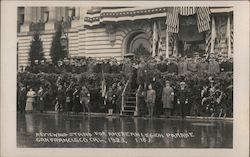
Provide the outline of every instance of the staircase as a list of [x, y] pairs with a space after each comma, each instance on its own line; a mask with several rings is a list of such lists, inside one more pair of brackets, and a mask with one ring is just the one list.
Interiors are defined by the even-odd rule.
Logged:
[[130, 90], [125, 94], [124, 99], [124, 104], [122, 110], [122, 115], [135, 115], [136, 113], [135, 114], [136, 110], [136, 90]]
[[[122, 109], [120, 114], [123, 115], [137, 116], [138, 114], [138, 107], [137, 92], [138, 90], [134, 89], [130, 89], [128, 86], [128, 82], [127, 82], [123, 91], [122, 96]], [[137, 88], [139, 89], [141, 87]]]

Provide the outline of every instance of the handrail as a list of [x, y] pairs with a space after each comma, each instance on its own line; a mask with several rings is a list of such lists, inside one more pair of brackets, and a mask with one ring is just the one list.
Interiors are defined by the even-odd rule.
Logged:
[[123, 90], [122, 95], [122, 109], [120, 110], [123, 110], [119, 113], [122, 114], [122, 112], [124, 109], [125, 97], [125, 93], [127, 89], [129, 82], [130, 81], [127, 81]]
[[138, 116], [138, 107], [139, 103], [138, 94], [142, 87], [140, 84], [136, 92], [136, 106], [134, 114], [134, 116]]

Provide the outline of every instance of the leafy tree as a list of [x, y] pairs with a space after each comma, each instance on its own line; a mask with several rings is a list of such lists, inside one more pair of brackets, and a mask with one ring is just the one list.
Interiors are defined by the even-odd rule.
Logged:
[[42, 43], [39, 32], [34, 32], [33, 39], [31, 42], [30, 50], [29, 55], [29, 61], [31, 61], [31, 65], [34, 65], [36, 59], [37, 61], [38, 59], [39, 64], [41, 60], [44, 60], [43, 46]]
[[55, 34], [53, 38], [51, 47], [50, 54], [53, 64], [58, 64], [56, 63], [60, 60], [63, 60], [66, 55], [66, 50], [65, 52], [64, 48], [61, 43], [62, 29], [62, 25], [59, 23], [57, 26], [57, 28]]

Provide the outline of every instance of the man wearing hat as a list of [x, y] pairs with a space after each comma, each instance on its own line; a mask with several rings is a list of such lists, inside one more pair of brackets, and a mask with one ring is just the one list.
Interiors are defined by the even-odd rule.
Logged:
[[219, 63], [214, 59], [216, 58], [211, 58], [210, 60], [209, 58], [208, 72], [211, 74], [216, 74], [220, 72], [220, 68]]
[[129, 58], [125, 58], [125, 61], [122, 68], [124, 70], [122, 70], [126, 78], [126, 80], [128, 80], [131, 84], [132, 79], [133, 71], [132, 63]]
[[171, 112], [173, 108], [174, 95], [174, 91], [172, 87], [171, 88], [170, 83], [167, 79], [165, 82], [166, 86], [163, 88], [162, 95], [163, 108], [167, 118], [169, 118], [171, 116]]
[[180, 82], [180, 88], [177, 92], [177, 103], [180, 107], [180, 109], [179, 114], [181, 111], [182, 118], [186, 118], [185, 117], [188, 111], [188, 104], [189, 100], [188, 91], [186, 88], [186, 86], [185, 82], [181, 81], [183, 82]]
[[193, 72], [197, 72], [197, 63], [195, 59], [193, 59], [189, 61], [187, 66], [188, 70], [188, 71]]
[[168, 73], [170, 73], [177, 74], [178, 72], [178, 67], [176, 61], [176, 59], [174, 58], [169, 59], [170, 63], [167, 65], [167, 69]]
[[206, 59], [204, 55], [203, 57], [199, 63], [197, 65], [198, 73], [202, 73], [207, 72], [208, 68], [208, 62], [207, 64]]
[[184, 57], [180, 58], [180, 61], [178, 63], [178, 74], [186, 74], [188, 70], [187, 69], [187, 65], [188, 63], [186, 57]]

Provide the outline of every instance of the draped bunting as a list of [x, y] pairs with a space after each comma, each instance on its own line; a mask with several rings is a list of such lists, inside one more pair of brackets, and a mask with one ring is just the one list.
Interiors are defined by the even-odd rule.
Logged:
[[87, 12], [84, 19], [84, 25], [87, 26], [93, 26], [98, 25], [102, 23], [114, 22], [125, 21], [131, 21], [143, 19], [150, 19], [162, 17], [162, 18], [166, 17], [167, 7], [147, 8], [139, 7], [141, 8], [131, 7], [112, 7], [110, 8], [103, 8], [94, 12]]
[[186, 16], [193, 15], [196, 13], [196, 7], [180, 7], [180, 15]]
[[197, 10], [197, 24], [199, 32], [201, 32], [206, 31], [210, 29], [210, 15], [211, 13], [209, 8], [207, 7], [198, 7]]
[[210, 29], [210, 15], [211, 13], [209, 8], [207, 7], [174, 7], [171, 12], [167, 12], [166, 18], [166, 22], [167, 30], [168, 32], [177, 33], [178, 33], [179, 29], [179, 15], [187, 16], [197, 14], [197, 24], [199, 32], [201, 32], [206, 31]]
[[206, 54], [210, 53], [211, 47], [211, 30], [208, 30], [205, 35], [205, 53], [208, 53]]
[[87, 13], [84, 20], [84, 25], [87, 26], [92, 26], [107, 22], [113, 22], [133, 20], [147, 19], [160, 18], [158, 17], [166, 18], [166, 26], [168, 32], [177, 33], [178, 33], [179, 29], [179, 15], [184, 16], [195, 15], [196, 13], [197, 17], [197, 24], [199, 32], [201, 32], [206, 31], [210, 29], [210, 15], [211, 13], [209, 7], [170, 7], [148, 8], [130, 8], [132, 7], [117, 8], [113, 7], [115, 8], [103, 8], [93, 13]]
[[178, 18], [180, 9], [179, 7], [174, 7], [172, 11], [173, 12], [167, 13], [166, 20], [166, 24], [167, 28], [166, 28], [168, 32], [174, 33], [178, 33], [179, 29], [179, 16]]

